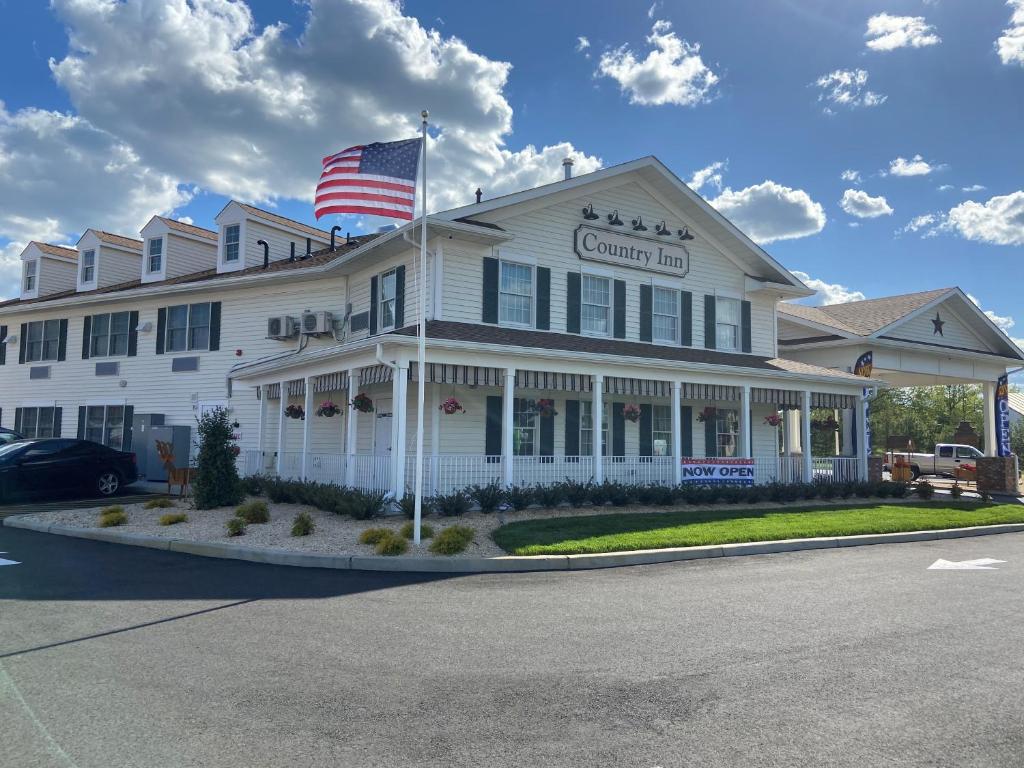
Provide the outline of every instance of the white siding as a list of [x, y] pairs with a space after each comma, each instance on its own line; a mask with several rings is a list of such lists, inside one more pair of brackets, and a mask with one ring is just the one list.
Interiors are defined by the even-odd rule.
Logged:
[[164, 246], [165, 278], [171, 278], [215, 268], [216, 264], [217, 247], [214, 241], [204, 242], [180, 236], [171, 231], [164, 235]]
[[[43, 297], [50, 294], [75, 289], [77, 282], [77, 264], [48, 258], [44, 255], [38, 259], [37, 274], [38, 296]], [[21, 277], [23, 281], [23, 272]]]
[[[945, 302], [937, 308], [916, 317], [888, 331], [885, 335], [889, 337], [982, 351], [996, 351], [970, 330], [965, 322], [955, 313], [951, 302]], [[942, 334], [936, 333], [933, 321], [937, 313], [942, 321]]]
[[142, 264], [141, 252], [137, 253], [130, 253], [101, 243], [97, 249], [97, 280], [96, 287], [100, 288], [140, 279]]

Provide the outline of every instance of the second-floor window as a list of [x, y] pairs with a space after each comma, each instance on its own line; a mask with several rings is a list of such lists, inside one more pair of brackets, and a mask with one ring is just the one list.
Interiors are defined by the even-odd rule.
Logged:
[[502, 261], [500, 265], [499, 298], [499, 323], [532, 326], [533, 288], [533, 272], [530, 266], [518, 263]]
[[581, 324], [583, 332], [596, 335], [609, 335], [611, 327], [611, 279], [587, 275], [582, 275], [582, 299]]
[[209, 302], [196, 304], [171, 306], [167, 308], [165, 347], [166, 352], [197, 351], [209, 350], [211, 307]]
[[224, 258], [225, 262], [238, 262], [240, 255], [240, 225], [235, 224], [225, 227], [224, 234]]
[[158, 273], [162, 271], [163, 243], [163, 238], [154, 238], [149, 240], [148, 253], [147, 269], [149, 273]]
[[94, 282], [95, 276], [95, 251], [91, 249], [84, 251], [81, 255], [81, 283], [86, 284]]
[[738, 350], [740, 346], [740, 333], [741, 317], [740, 301], [737, 299], [718, 297], [715, 301], [716, 339], [716, 348], [720, 350]]
[[27, 323], [26, 342], [26, 362], [56, 361], [58, 357], [60, 330], [60, 320], [47, 320]]
[[380, 282], [379, 319], [379, 326], [381, 330], [393, 329], [395, 325], [395, 311], [397, 276], [396, 270], [391, 270], [381, 275]]
[[652, 332], [654, 342], [678, 343], [679, 331], [679, 294], [676, 290], [658, 287], [653, 287], [653, 295]]
[[121, 312], [117, 313], [93, 315], [90, 322], [90, 357], [123, 356], [127, 354], [130, 328], [130, 312]]
[[36, 286], [38, 262], [34, 260], [30, 261], [26, 261], [24, 267], [24, 291], [29, 292], [34, 291]]

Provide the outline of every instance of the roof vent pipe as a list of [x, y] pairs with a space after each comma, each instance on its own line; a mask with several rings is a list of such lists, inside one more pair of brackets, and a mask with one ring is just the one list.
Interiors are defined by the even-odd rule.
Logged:
[[293, 263], [296, 259], [295, 252], [295, 243], [293, 240], [290, 244], [290, 254], [289, 261]]
[[257, 241], [257, 245], [262, 246], [264, 250], [264, 256], [263, 269], [267, 269], [269, 265], [269, 245], [266, 240], [261, 239]]
[[350, 232], [346, 232], [346, 245], [348, 245], [351, 243], [351, 239]]
[[476, 202], [478, 205], [481, 201], [482, 197], [482, 191], [479, 187], [475, 192]]
[[307, 236], [306, 241], [306, 249], [304, 258], [306, 259], [311, 258], [311, 238]]
[[331, 228], [330, 235], [330, 251], [332, 252], [336, 250], [335, 236], [337, 232], [341, 230], [340, 225], [336, 225]]
[[567, 157], [562, 161], [562, 165], [564, 169], [564, 177], [567, 181], [572, 178], [572, 167], [574, 163], [571, 157]]

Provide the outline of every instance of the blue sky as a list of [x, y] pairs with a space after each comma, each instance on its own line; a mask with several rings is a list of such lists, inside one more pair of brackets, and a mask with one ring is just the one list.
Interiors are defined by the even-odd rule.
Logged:
[[[29, 237], [72, 242], [87, 225], [132, 233], [153, 213], [171, 213], [206, 226], [231, 195], [313, 222], [310, 200], [320, 156], [351, 144], [409, 136], [425, 104], [436, 119], [432, 200], [451, 205], [467, 202], [477, 185], [489, 196], [558, 178], [561, 156], [573, 152], [579, 172], [653, 153], [687, 181], [706, 168], [699, 191], [789, 267], [807, 274], [825, 301], [961, 285], [1017, 339], [1024, 337], [1024, 172], [1019, 139], [1024, 133], [1024, 0], [866, 2], [825, 0], [697, 3], [515, 3], [515, 13], [497, 13], [494, 4], [323, 0], [307, 3], [214, 0], [159, 3], [55, 0], [52, 7], [0, 0], [0, 102], [0, 296], [15, 291], [13, 259]], [[377, 222], [350, 219], [341, 224], [357, 232]]]

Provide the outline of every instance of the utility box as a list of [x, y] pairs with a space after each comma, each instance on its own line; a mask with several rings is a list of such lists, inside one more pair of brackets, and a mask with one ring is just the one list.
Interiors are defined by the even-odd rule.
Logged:
[[[157, 441], [171, 444], [176, 468], [183, 468], [189, 466], [192, 427], [187, 426], [154, 426], [148, 432], [145, 444], [147, 475], [147, 480], [157, 482], [166, 482], [168, 478], [167, 470], [157, 450]], [[142, 453], [139, 446], [137, 452]]]
[[[146, 414], [134, 413], [132, 420], [132, 445], [137, 457], [137, 465], [140, 478], [149, 479], [150, 466], [148, 461], [150, 454], [148, 445], [151, 440], [151, 431], [153, 427], [165, 425], [165, 416], [161, 414]], [[157, 465], [155, 469], [163, 469]]]

